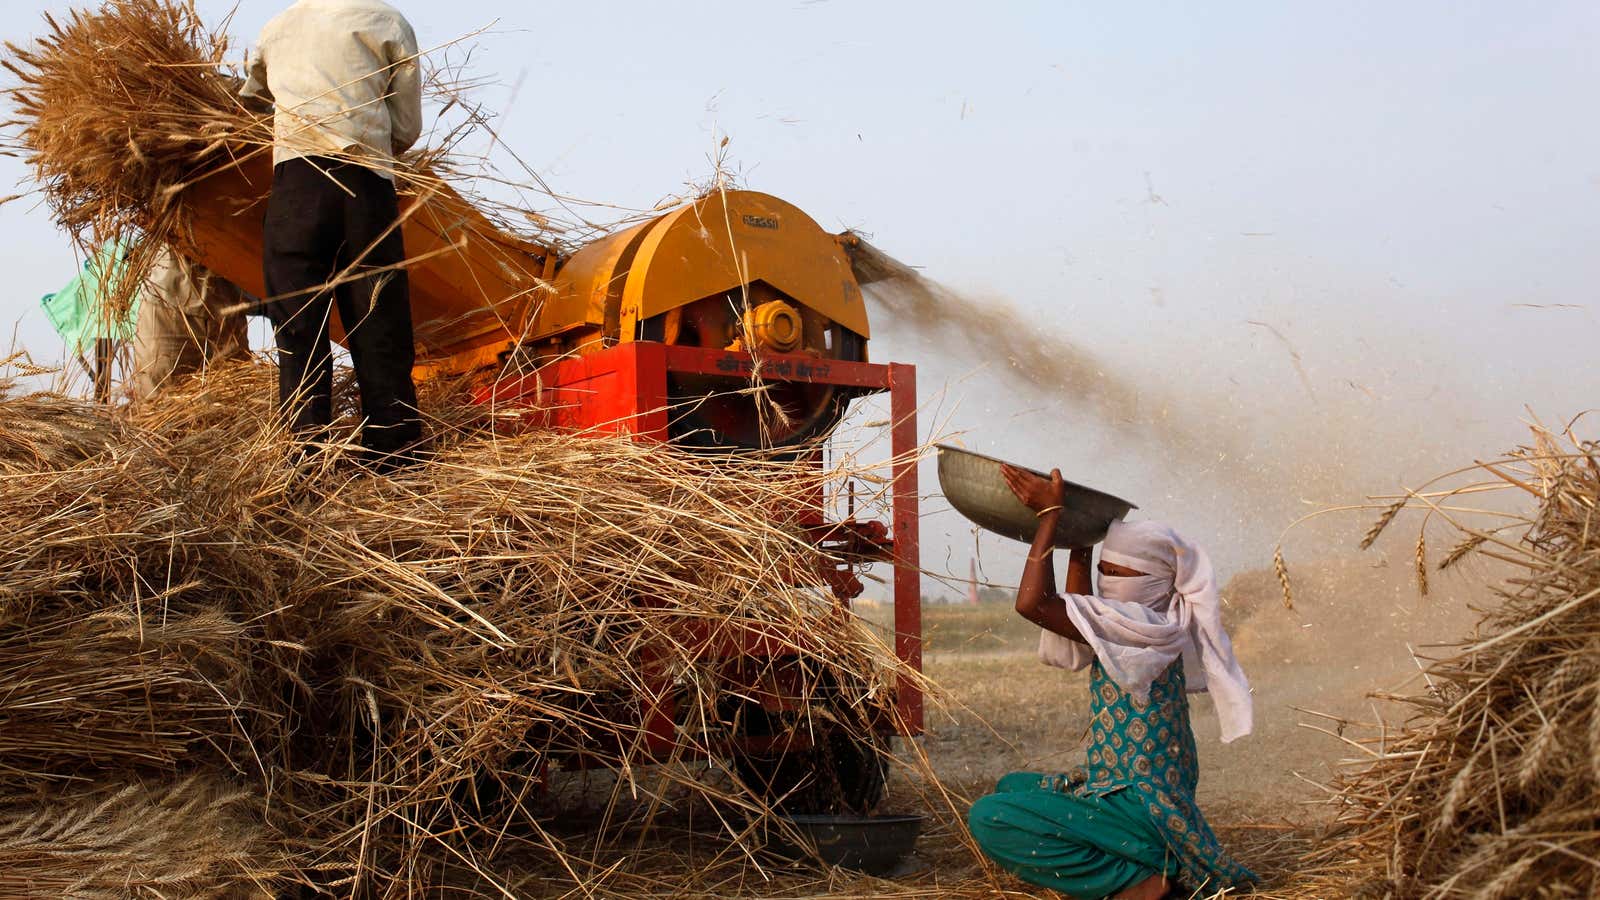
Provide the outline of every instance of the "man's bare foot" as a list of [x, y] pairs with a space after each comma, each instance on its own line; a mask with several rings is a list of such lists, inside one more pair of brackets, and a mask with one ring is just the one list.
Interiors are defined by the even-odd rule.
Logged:
[[1166, 896], [1170, 888], [1170, 884], [1164, 875], [1155, 874], [1127, 888], [1115, 895], [1116, 900], [1160, 900]]

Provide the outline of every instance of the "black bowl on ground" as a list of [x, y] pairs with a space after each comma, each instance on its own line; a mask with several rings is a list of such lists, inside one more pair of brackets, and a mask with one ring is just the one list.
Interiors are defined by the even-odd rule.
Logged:
[[880, 815], [866, 816], [793, 814], [780, 817], [811, 847], [799, 846], [782, 834], [783, 828], [774, 829], [769, 849], [783, 856], [795, 859], [813, 858], [825, 864], [879, 876], [889, 874], [913, 849], [926, 818], [922, 815]]

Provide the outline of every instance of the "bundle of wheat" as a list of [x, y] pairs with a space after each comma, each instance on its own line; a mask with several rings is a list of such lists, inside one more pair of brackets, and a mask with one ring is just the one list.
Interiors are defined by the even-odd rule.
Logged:
[[[8, 43], [5, 64], [15, 82], [6, 92], [14, 108], [3, 143], [29, 164], [56, 219], [88, 255], [112, 239], [123, 242], [126, 262], [106, 285], [100, 314], [119, 322], [130, 307], [159, 251], [170, 246], [255, 296], [268, 301], [261, 265], [262, 221], [272, 178], [272, 109], [238, 95], [242, 81], [225, 32], [207, 30], [192, 5], [174, 0], [112, 0], [91, 11], [74, 11], [59, 19], [46, 16], [47, 34], [24, 46]], [[475, 196], [456, 174], [450, 153], [467, 132], [486, 125], [474, 111], [456, 129], [437, 124], [430, 145], [392, 161], [352, 158], [364, 165], [386, 168], [398, 187], [419, 342], [425, 349], [487, 331], [515, 330], [543, 294], [547, 260], [561, 244], [549, 219], [522, 202], [495, 204]], [[431, 91], [449, 95], [454, 89], [441, 75], [429, 81]], [[427, 323], [442, 317], [452, 322], [441, 334]], [[443, 106], [470, 106], [453, 95]], [[533, 222], [535, 235], [514, 226]]]
[[[18, 82], [8, 92], [14, 108], [12, 147], [26, 156], [59, 223], [89, 249], [113, 239], [143, 233], [176, 238], [188, 229], [184, 206], [175, 200], [183, 187], [201, 175], [270, 147], [270, 116], [249, 111], [236, 96], [237, 81], [223, 68], [228, 50], [227, 37], [207, 30], [191, 6], [155, 0], [111, 0], [95, 11], [72, 11], [60, 20], [47, 16], [48, 34], [26, 47], [7, 42], [4, 66]], [[110, 289], [119, 312], [132, 300], [136, 278], [122, 277]], [[154, 246], [140, 246], [127, 272], [146, 272]]]
[[[1425, 670], [1426, 692], [1389, 698], [1406, 710], [1403, 726], [1375, 728], [1366, 740], [1349, 740], [1364, 751], [1333, 784], [1338, 825], [1312, 857], [1297, 896], [1477, 897], [1596, 896], [1600, 888], [1600, 620], [1600, 444], [1536, 427], [1533, 441], [1515, 453], [1453, 474], [1388, 503], [1365, 545], [1408, 509], [1457, 533], [1437, 568], [1447, 570], [1473, 554], [1519, 570], [1500, 591], [1504, 602], [1486, 613], [1475, 636]], [[1506, 489], [1537, 503], [1532, 514], [1488, 511], [1482, 493]], [[1426, 591], [1427, 542], [1423, 531], [1417, 543], [1419, 589]]]
[[[412, 888], [462, 881], [505, 885], [493, 861], [521, 842], [559, 851], [535, 810], [550, 769], [579, 762], [619, 772], [614, 798], [646, 798], [630, 815], [648, 818], [667, 805], [696, 802], [736, 811], [721, 827], [735, 841], [795, 782], [768, 786], [731, 740], [743, 728], [832, 736], [817, 745], [876, 751], [872, 734], [887, 723], [895, 678], [916, 679], [873, 633], [825, 599], [824, 559], [785, 512], [803, 509], [824, 473], [788, 461], [695, 456], [623, 440], [536, 431], [511, 437], [439, 421], [440, 445], [430, 462], [382, 479], [346, 465], [348, 443], [335, 440], [314, 464], [292, 465], [291, 444], [272, 424], [270, 368], [214, 369], [131, 412], [110, 414], [55, 395], [0, 403], [0, 431], [19, 443], [19, 457], [54, 461], [0, 482], [0, 521], [10, 534], [0, 566], [0, 667], [13, 689], [0, 701], [0, 792], [14, 795], [66, 780], [226, 773], [291, 819], [279, 846], [300, 872]], [[59, 417], [101, 420], [102, 446], [77, 458], [21, 443]], [[800, 694], [799, 712], [780, 723], [749, 693], [766, 683]], [[673, 716], [675, 743], [663, 748], [647, 736], [661, 714]], [[760, 659], [727, 654], [753, 640], [768, 648]]]
[[260, 842], [269, 839], [258, 795], [219, 780], [188, 778], [166, 784], [129, 786], [8, 802], [0, 807], [0, 895], [11, 897], [68, 897], [98, 900], [181, 898], [188, 900], [270, 897], [283, 863]]

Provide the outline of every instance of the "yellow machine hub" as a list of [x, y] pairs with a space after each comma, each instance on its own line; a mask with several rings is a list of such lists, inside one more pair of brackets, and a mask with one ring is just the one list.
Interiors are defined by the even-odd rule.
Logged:
[[762, 304], [748, 313], [749, 330], [755, 343], [766, 349], [777, 352], [791, 352], [800, 346], [804, 336], [803, 323], [799, 311], [789, 304], [781, 300], [774, 300]]

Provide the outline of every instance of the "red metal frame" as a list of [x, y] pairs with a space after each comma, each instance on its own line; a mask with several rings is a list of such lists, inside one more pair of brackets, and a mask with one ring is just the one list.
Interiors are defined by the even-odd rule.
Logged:
[[[764, 379], [836, 385], [867, 393], [889, 392], [891, 412], [892, 520], [887, 531], [880, 522], [824, 522], [820, 505], [812, 534], [819, 543], [874, 549], [893, 564], [895, 653], [918, 672], [922, 665], [921, 604], [917, 454], [917, 411], [915, 369], [912, 365], [827, 361], [806, 356], [771, 354], [757, 359], [747, 353], [649, 342], [628, 342], [597, 352], [556, 361], [531, 374], [504, 378], [478, 391], [475, 400], [522, 427], [558, 427], [577, 431], [632, 435], [642, 440], [666, 441], [668, 417], [667, 373], [684, 373], [746, 379], [758, 370]], [[643, 697], [641, 712], [652, 751], [667, 752], [674, 740], [670, 697]], [[896, 693], [901, 732], [909, 736], [923, 733], [924, 699], [914, 683], [902, 677]], [[780, 641], [755, 634], [714, 651], [729, 658], [772, 655]], [[834, 585], [843, 605], [861, 589], [846, 573]]]
[[[897, 656], [917, 672], [922, 671], [922, 639], [920, 573], [920, 521], [919, 510], [917, 412], [915, 367], [903, 364], [890, 364], [888, 368], [891, 414], [891, 443], [893, 488], [892, 516], [895, 556], [893, 599]], [[923, 731], [924, 707], [921, 691], [902, 677], [897, 694], [903, 719], [914, 724], [915, 735]]]

